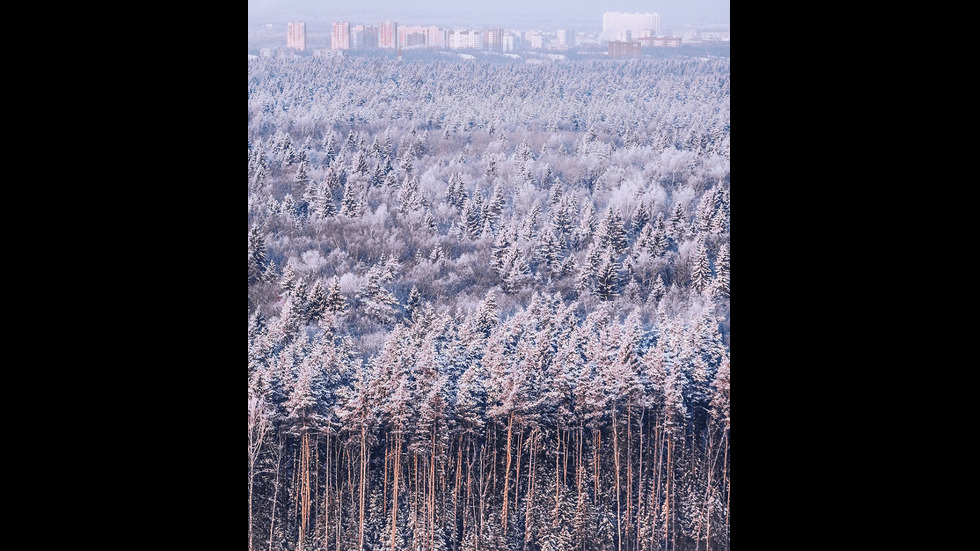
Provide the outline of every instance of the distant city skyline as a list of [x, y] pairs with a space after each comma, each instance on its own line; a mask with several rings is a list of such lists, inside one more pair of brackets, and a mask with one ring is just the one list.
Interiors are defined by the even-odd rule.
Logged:
[[335, 0], [328, 2], [321, 0], [248, 0], [248, 21], [250, 25], [267, 23], [282, 24], [290, 20], [305, 20], [309, 24], [330, 25], [332, 21], [344, 20], [378, 24], [386, 20], [396, 21], [401, 25], [482, 26], [519, 26], [534, 25], [544, 28], [574, 28], [597, 31], [601, 29], [603, 12], [659, 13], [664, 28], [688, 25], [730, 25], [730, 0], [673, 0], [651, 1], [627, 0], [541, 0], [532, 3], [521, 0], [498, 0], [491, 2], [480, 0]]

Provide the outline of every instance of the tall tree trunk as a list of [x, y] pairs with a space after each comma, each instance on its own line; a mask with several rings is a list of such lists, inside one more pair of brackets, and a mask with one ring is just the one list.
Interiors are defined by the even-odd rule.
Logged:
[[583, 478], [584, 472], [584, 468], [582, 468], [582, 461], [584, 438], [584, 426], [580, 420], [577, 442], [576, 474], [577, 496], [577, 502], [581, 500], [582, 487], [584, 482]]
[[389, 459], [391, 444], [391, 440], [386, 438], [385, 447], [384, 472], [383, 473], [383, 494], [384, 498], [382, 500], [382, 513], [383, 517], [387, 517], [388, 478]]
[[462, 472], [462, 454], [463, 450], [462, 437], [461, 433], [458, 438], [457, 461], [454, 489], [452, 494], [453, 510], [453, 521], [452, 532], [454, 540], [461, 540], [462, 536], [458, 531], [459, 527], [458, 506]]
[[503, 493], [503, 501], [502, 520], [503, 532], [506, 538], [507, 530], [508, 494], [508, 488], [511, 460], [511, 442], [514, 413], [512, 412], [509, 417], [507, 435], [507, 440], [506, 444], [507, 448], [507, 452]]
[[329, 432], [327, 432], [326, 437], [325, 475], [324, 510], [324, 546], [327, 547], [328, 545], [330, 533], [330, 498], [331, 454], [331, 441]]
[[613, 404], [612, 415], [613, 424], [614, 456], [615, 481], [617, 520], [617, 547], [618, 551], [622, 551], [621, 509], [620, 490], [620, 462], [618, 442], [618, 431], [616, 406]]
[[720, 450], [716, 452], [714, 458], [711, 457], [712, 447], [712, 435], [713, 431], [708, 431], [708, 446], [705, 454], [707, 465], [707, 481], [704, 502], [704, 506], [702, 514], [706, 522], [706, 551], [710, 551], [711, 520], [712, 488], [713, 475]]
[[532, 504], [534, 500], [534, 479], [535, 471], [534, 467], [536, 462], [536, 454], [537, 428], [531, 433], [531, 441], [530, 452], [528, 463], [528, 488], [526, 501], [525, 522], [525, 535], [524, 540], [526, 548], [531, 536], [530, 530], [532, 525], [531, 518]]
[[723, 475], [724, 479], [723, 486], [726, 497], [726, 520], [725, 524], [726, 536], [727, 541], [730, 528], [729, 518], [730, 508], [730, 480], [728, 474], [728, 450], [730, 445], [728, 441], [728, 429], [726, 428], [724, 440], [725, 457], [723, 463]]
[[563, 448], [565, 451], [562, 457], [562, 486], [567, 488], [567, 482], [568, 460], [569, 454], [568, 450], [569, 444], [568, 442], [569, 438], [569, 430], [565, 428], [563, 439]]
[[463, 515], [463, 525], [462, 538], [466, 536], [468, 521], [470, 517], [472, 482], [472, 469], [475, 458], [475, 451], [473, 447], [472, 439], [468, 439], [468, 443], [469, 451], [467, 461], [467, 465], [466, 496], [464, 502], [465, 505]]
[[513, 505], [515, 509], [515, 515], [517, 515], [517, 508], [519, 504], [520, 488], [520, 470], [522, 458], [523, 440], [523, 426], [521, 426], [518, 436], [517, 449], [517, 458], [514, 473], [515, 471], [515, 477], [514, 492]]
[[[418, 549], [417, 541], [420, 530], [417, 529], [416, 519], [418, 495], [418, 453], [412, 453], [413, 461], [408, 464], [408, 481], [409, 519], [409, 526], [413, 527], [411, 549]], [[413, 486], [413, 479], [414, 477], [414, 489]]]
[[310, 507], [310, 471], [309, 467], [310, 459], [310, 448], [309, 435], [305, 425], [302, 430], [301, 443], [299, 454], [299, 510], [300, 521], [297, 547], [298, 551], [302, 551], [304, 547]]
[[601, 434], [599, 428], [594, 428], [593, 431], [594, 438], [593, 447], [594, 487], [594, 493], [593, 502], [597, 504], [599, 503], [599, 453]]
[[343, 456], [343, 448], [345, 447], [338, 442], [336, 459], [334, 486], [337, 496], [336, 520], [335, 541], [335, 551], [341, 551], [341, 528], [343, 512], [343, 492], [341, 476], [342, 472]]
[[626, 508], [625, 531], [627, 535], [627, 548], [629, 550], [632, 531], [632, 501], [633, 489], [632, 482], [632, 465], [633, 461], [632, 448], [632, 415], [632, 396], [628, 397], [627, 416], [627, 452], [626, 456], [627, 478]]
[[638, 462], [638, 472], [636, 512], [636, 533], [635, 537], [638, 548], [641, 544], [640, 527], [640, 520], [642, 501], [642, 496], [644, 492], [644, 488], [643, 484], [644, 478], [644, 466], [643, 459], [644, 455], [643, 441], [645, 430], [644, 420], [646, 408], [642, 406], [639, 422], [639, 439]]
[[[656, 473], [654, 495], [656, 496], [656, 500], [654, 511], [658, 516], [662, 517], [661, 504], [659, 496], [662, 488], [662, 474], [664, 449], [664, 438], [661, 429], [659, 415], [656, 423], [654, 440], [658, 455], [657, 454]], [[666, 544], [666, 532], [664, 543]]]
[[428, 526], [428, 538], [430, 550], [434, 549], [435, 536], [434, 532], [435, 522], [435, 493], [436, 461], [437, 454], [436, 445], [436, 435], [437, 427], [433, 423], [432, 434], [430, 465], [429, 484]]
[[274, 488], [270, 526], [269, 549], [271, 551], [273, 546], [274, 538], [275, 513], [276, 511], [279, 488], [279, 481], [283, 451], [283, 442], [279, 440], [275, 456], [275, 473]]
[[397, 528], [398, 500], [399, 485], [401, 446], [401, 436], [400, 429], [396, 428], [395, 433], [394, 460], [393, 486], [392, 513], [391, 536], [391, 545], [392, 551], [398, 551], [396, 547], [397, 537]]
[[673, 438], [671, 433], [666, 434], [667, 440], [667, 468], [665, 490], [666, 494], [665, 499], [665, 503], [667, 508], [664, 521], [665, 523], [665, 538], [667, 542], [667, 550], [670, 546], [670, 536], [671, 516], [673, 512], [671, 505], [671, 484], [673, 476], [672, 454], [673, 444]]
[[362, 418], [360, 441], [360, 475], [359, 480], [360, 484], [359, 499], [359, 537], [358, 550], [363, 549], [365, 517], [365, 500], [366, 482], [367, 466], [366, 433], [367, 429], [366, 424], [366, 420]]
[[555, 505], [553, 519], [553, 526], [557, 528], [559, 516], [559, 506], [560, 502], [559, 489], [559, 479], [560, 475], [559, 470], [559, 465], [561, 450], [561, 446], [560, 429], [556, 431], [556, 435], [557, 443], [556, 441], [555, 472]]

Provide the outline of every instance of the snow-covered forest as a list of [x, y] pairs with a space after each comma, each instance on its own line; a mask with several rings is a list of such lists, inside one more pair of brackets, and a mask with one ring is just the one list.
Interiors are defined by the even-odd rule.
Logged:
[[249, 550], [641, 551], [728, 548], [730, 521], [730, 58], [671, 58], [538, 64], [395, 59], [382, 57], [250, 59], [248, 65], [248, 426]]

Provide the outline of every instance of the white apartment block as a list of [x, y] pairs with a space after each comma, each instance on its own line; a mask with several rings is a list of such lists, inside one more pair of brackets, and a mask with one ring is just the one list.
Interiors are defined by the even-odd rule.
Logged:
[[653, 36], [660, 36], [660, 16], [656, 13], [633, 13], [607, 12], [603, 14], [603, 29], [600, 37], [605, 40], [613, 40], [624, 31], [629, 30], [634, 38], [643, 37], [645, 31], [651, 31]]
[[451, 49], [482, 49], [483, 45], [482, 33], [474, 30], [451, 30], [448, 34], [448, 47]]

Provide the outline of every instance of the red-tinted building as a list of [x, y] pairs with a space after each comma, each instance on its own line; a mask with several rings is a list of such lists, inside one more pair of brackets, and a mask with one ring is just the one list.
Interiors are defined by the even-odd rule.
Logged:
[[613, 59], [639, 58], [641, 54], [641, 43], [637, 41], [626, 42], [624, 41], [610, 41], [608, 44], [608, 56]]
[[392, 21], [385, 21], [380, 26], [378, 34], [378, 47], [383, 48], [394, 49], [398, 47], [398, 30], [397, 23]]
[[351, 48], [351, 27], [349, 22], [345, 21], [341, 21], [332, 23], [331, 46], [331, 50], [346, 50]]
[[288, 22], [287, 29], [287, 48], [291, 48], [300, 51], [305, 51], [306, 44], [305, 27], [305, 22]]

